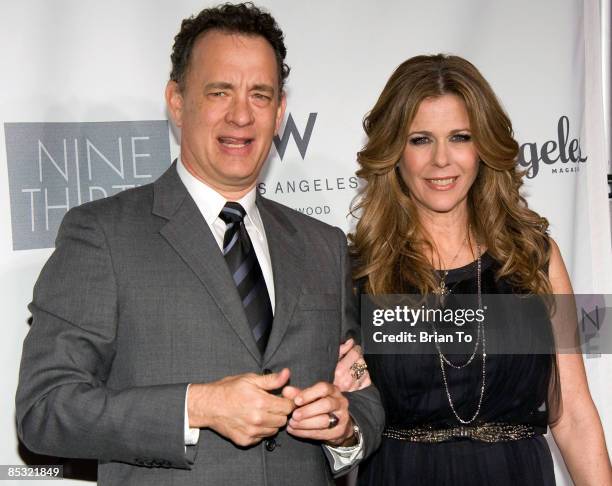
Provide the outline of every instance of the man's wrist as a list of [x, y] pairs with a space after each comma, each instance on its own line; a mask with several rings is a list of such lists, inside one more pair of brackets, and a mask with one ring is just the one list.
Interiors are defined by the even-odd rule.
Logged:
[[184, 438], [185, 446], [192, 446], [197, 444], [199, 439], [200, 429], [191, 427], [189, 425], [188, 395], [191, 385], [190, 383], [187, 387], [185, 394], [184, 413]]
[[210, 392], [210, 384], [203, 384], [190, 384], [188, 391], [187, 400], [189, 423], [189, 428], [209, 428], [211, 425], [211, 414], [207, 412], [209, 410]]
[[356, 446], [359, 442], [359, 437], [360, 431], [358, 426], [353, 422], [352, 418], [349, 418], [349, 421], [347, 425], [347, 429], [349, 430], [348, 435], [344, 438], [337, 441], [327, 441], [326, 444], [332, 447], [352, 447]]

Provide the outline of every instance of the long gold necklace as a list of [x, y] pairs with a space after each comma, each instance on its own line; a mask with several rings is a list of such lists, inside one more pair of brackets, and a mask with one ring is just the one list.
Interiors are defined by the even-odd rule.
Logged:
[[[484, 320], [477, 323], [477, 336], [473, 352], [466, 362], [462, 364], [452, 363], [442, 352], [440, 346], [436, 340], [435, 343], [438, 353], [443, 382], [448, 402], [452, 412], [456, 419], [463, 425], [468, 425], [475, 421], [480, 412], [484, 396], [486, 381], [486, 342]], [[460, 416], [456, 408], [451, 395], [445, 368], [445, 364], [456, 369], [462, 369], [469, 365], [473, 360], [480, 345], [482, 349], [481, 376], [481, 383], [479, 396], [476, 408], [472, 416], [466, 419]], [[483, 310], [482, 299], [482, 289], [481, 276], [482, 270], [480, 245], [476, 241], [477, 259], [477, 290], [478, 308]]]

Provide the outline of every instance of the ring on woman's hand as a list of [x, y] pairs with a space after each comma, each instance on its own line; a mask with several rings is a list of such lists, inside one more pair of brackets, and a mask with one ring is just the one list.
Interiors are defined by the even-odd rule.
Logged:
[[367, 365], [365, 362], [361, 361], [355, 361], [350, 367], [350, 373], [352, 377], [356, 380], [359, 380], [365, 373], [367, 369]]
[[339, 418], [333, 413], [328, 413], [329, 420], [328, 429], [331, 429], [335, 427], [339, 422]]

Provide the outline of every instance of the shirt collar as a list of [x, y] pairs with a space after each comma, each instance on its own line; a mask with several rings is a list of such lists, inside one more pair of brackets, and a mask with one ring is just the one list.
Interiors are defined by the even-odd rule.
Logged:
[[[183, 164], [179, 155], [177, 165], [177, 171], [180, 178], [198, 207], [208, 225], [211, 226], [218, 216], [227, 201], [222, 195], [190, 173]], [[256, 203], [256, 186], [250, 190], [250, 191], [237, 201], [244, 208], [246, 213], [245, 224], [249, 223], [259, 232], [263, 234], [263, 224]]]

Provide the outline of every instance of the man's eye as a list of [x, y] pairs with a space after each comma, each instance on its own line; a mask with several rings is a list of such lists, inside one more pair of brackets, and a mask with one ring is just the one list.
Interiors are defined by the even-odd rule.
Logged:
[[271, 99], [270, 96], [260, 93], [256, 93], [253, 95], [256, 99], [261, 100], [269, 101]]
[[221, 91], [217, 91], [219, 92], [213, 92], [209, 93], [210, 96], [215, 97], [222, 97], [226, 96], [226, 93]]
[[459, 142], [466, 142], [470, 141], [472, 137], [471, 136], [470, 134], [455, 134], [451, 139], [452, 141]]
[[409, 141], [411, 145], [421, 145], [425, 144], [429, 142], [429, 138], [424, 136], [416, 136], [411, 138], [410, 137]]

